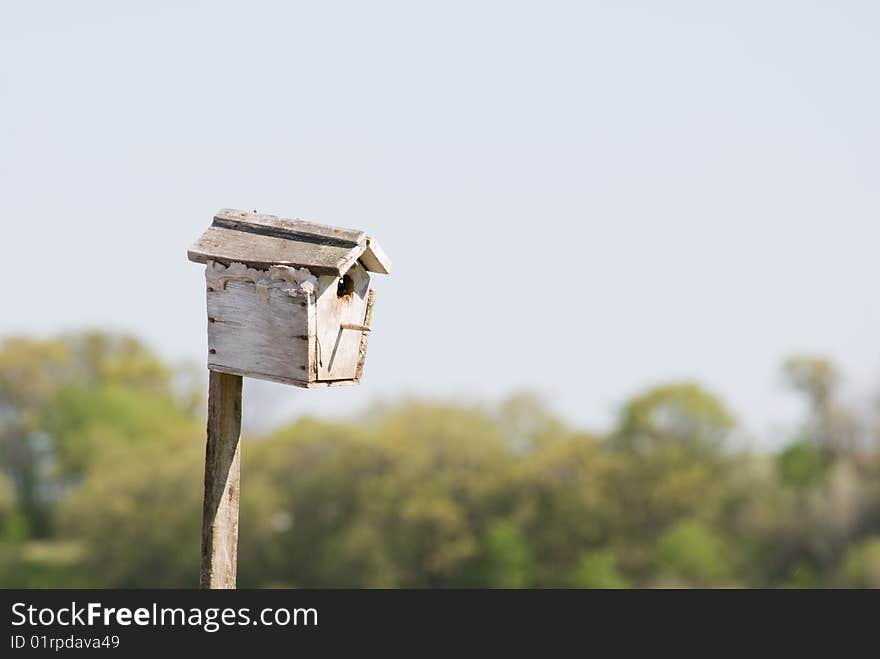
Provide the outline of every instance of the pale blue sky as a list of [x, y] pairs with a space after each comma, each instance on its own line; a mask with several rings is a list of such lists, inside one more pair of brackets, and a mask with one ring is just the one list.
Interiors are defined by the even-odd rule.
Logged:
[[378, 237], [396, 264], [393, 277], [376, 277], [377, 307], [364, 385], [358, 388], [306, 391], [274, 385], [260, 386], [278, 414], [348, 410], [403, 393], [495, 399], [516, 388], [534, 388], [575, 424], [605, 427], [624, 398], [654, 382], [695, 377], [721, 394], [756, 433], [790, 421], [795, 410], [778, 374], [780, 361], [792, 351], [818, 351], [838, 359], [859, 396], [880, 380], [878, 177], [880, 173], [880, 4], [873, 2], [452, 2], [166, 3], [6, 2], [0, 10], [0, 210], [4, 219], [0, 332], [47, 332], [95, 325], [135, 331], [171, 358], [204, 360], [205, 328], [202, 267], [187, 262], [184, 252], [221, 206], [256, 209], [366, 230]]

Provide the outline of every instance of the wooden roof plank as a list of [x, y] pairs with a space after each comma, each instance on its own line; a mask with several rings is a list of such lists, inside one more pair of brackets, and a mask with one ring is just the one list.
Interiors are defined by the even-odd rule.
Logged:
[[329, 226], [302, 220], [227, 208], [216, 212], [212, 224], [188, 251], [189, 260], [202, 263], [212, 260], [228, 263], [239, 262], [251, 267], [265, 269], [273, 265], [284, 265], [307, 268], [317, 274], [341, 276], [359, 259], [367, 271], [390, 274], [391, 262], [375, 240], [362, 231]]
[[374, 238], [367, 236], [366, 249], [360, 256], [360, 260], [366, 270], [382, 274], [391, 274], [392, 265], [391, 261]]
[[332, 274], [340, 277], [348, 267], [352, 259], [352, 251], [358, 251], [362, 248], [350, 248], [291, 240], [268, 236], [257, 235], [236, 230], [211, 226], [188, 250], [189, 260], [202, 263], [212, 260], [230, 263], [239, 262], [251, 267], [265, 269], [273, 265], [286, 265], [294, 267], [304, 267], [318, 274]]
[[323, 239], [344, 246], [353, 247], [364, 243], [366, 236], [363, 231], [342, 228], [325, 225], [294, 218], [285, 218], [272, 215], [232, 209], [222, 209], [214, 215], [215, 225], [227, 228], [252, 229], [261, 229], [281, 235], [288, 235], [293, 239], [299, 239], [310, 236], [316, 240]]

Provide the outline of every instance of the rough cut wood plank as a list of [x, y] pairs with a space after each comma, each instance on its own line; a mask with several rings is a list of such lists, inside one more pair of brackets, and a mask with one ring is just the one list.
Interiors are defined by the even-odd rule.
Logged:
[[374, 238], [368, 236], [365, 251], [360, 257], [360, 261], [368, 271], [383, 274], [391, 274], [392, 265], [391, 261], [379, 244]]
[[315, 274], [328, 274], [339, 276], [363, 253], [363, 246], [347, 247], [296, 241], [276, 237], [259, 235], [230, 229], [211, 226], [188, 250], [188, 257], [191, 261], [203, 263], [213, 260], [227, 263], [240, 262], [250, 267], [264, 269], [274, 265], [285, 265], [293, 267], [306, 267]]
[[238, 225], [244, 228], [248, 227], [262, 229], [267, 229], [294, 236], [311, 236], [317, 239], [328, 239], [339, 243], [343, 246], [352, 247], [365, 244], [366, 235], [363, 231], [342, 228], [320, 224], [296, 218], [289, 218], [234, 209], [222, 209], [215, 214], [214, 219], [218, 224]]
[[262, 269], [275, 264], [309, 268], [316, 274], [332, 274], [340, 276], [359, 259], [368, 271], [386, 274], [391, 273], [391, 262], [376, 240], [362, 231], [319, 224], [295, 218], [286, 218], [235, 209], [222, 209], [215, 214], [212, 225], [188, 250], [188, 259], [202, 264], [212, 259], [226, 263], [239, 262]]
[[212, 372], [209, 376], [208, 416], [205, 466], [200, 583], [202, 588], [219, 589], [232, 589], [236, 587], [240, 471], [240, 441], [242, 380], [240, 376]]
[[282, 384], [295, 386], [309, 389], [350, 385], [358, 383], [354, 379], [342, 380], [319, 381], [313, 380], [308, 381], [285, 378], [273, 375], [254, 372], [249, 372], [242, 374], [238, 371], [235, 371], [218, 366], [210, 366], [211, 370], [223, 373], [227, 373], [275, 382]]
[[[370, 332], [365, 330], [361, 336], [358, 360], [354, 378], [355, 382], [360, 382], [363, 373], [366, 356], [368, 340]], [[370, 289], [368, 293], [365, 316], [363, 323], [368, 328], [372, 328], [372, 319], [375, 300], [375, 289]]]
[[359, 263], [352, 266], [346, 274], [347, 281], [350, 281], [350, 291], [341, 297], [337, 295], [337, 279], [330, 277], [319, 277], [316, 307], [317, 331], [319, 344], [318, 380], [326, 380], [355, 379], [362, 331], [346, 329], [342, 325], [362, 325], [366, 311], [366, 299], [369, 288], [370, 276]]
[[309, 295], [292, 295], [282, 288], [269, 287], [260, 295], [252, 282], [228, 281], [224, 291], [209, 286], [207, 291], [209, 368], [221, 367], [226, 370], [253, 377], [269, 375], [290, 380], [308, 381], [309, 352], [308, 315]]
[[308, 382], [316, 382], [318, 379], [318, 360], [319, 344], [317, 332], [317, 317], [316, 313], [317, 287], [315, 293], [311, 298], [312, 303], [307, 306], [307, 321], [309, 346]]

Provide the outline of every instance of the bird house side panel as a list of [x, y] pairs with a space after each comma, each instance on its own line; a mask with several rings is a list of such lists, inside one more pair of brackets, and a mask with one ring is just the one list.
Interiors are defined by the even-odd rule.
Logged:
[[365, 325], [370, 276], [362, 266], [355, 264], [342, 279], [323, 276], [318, 279], [316, 308], [318, 363], [318, 380], [323, 381], [354, 380], [358, 377], [358, 366], [361, 354], [362, 338], [368, 330]]
[[294, 295], [286, 290], [271, 287], [259, 289], [255, 284], [247, 281], [228, 281], [222, 289], [209, 286], [207, 294], [208, 322], [208, 367], [245, 376], [306, 385], [309, 380], [309, 295]]

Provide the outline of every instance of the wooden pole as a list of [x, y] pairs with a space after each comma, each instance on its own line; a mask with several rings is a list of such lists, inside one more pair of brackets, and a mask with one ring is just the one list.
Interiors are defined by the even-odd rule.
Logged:
[[200, 583], [202, 589], [232, 589], [236, 587], [240, 471], [240, 440], [242, 389], [242, 376], [209, 371], [209, 388], [206, 455], [205, 464]]

